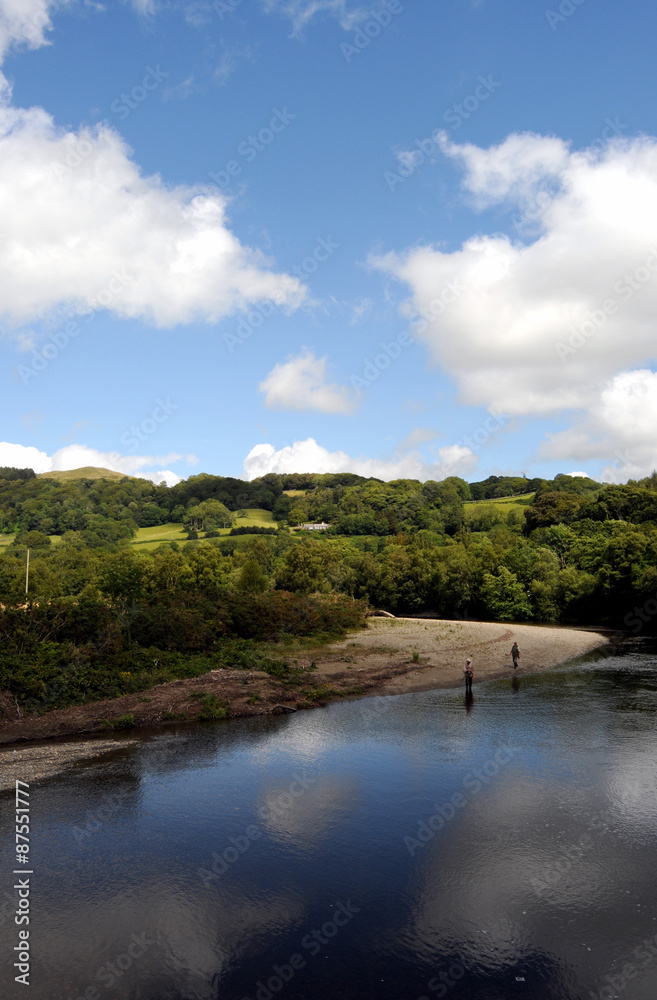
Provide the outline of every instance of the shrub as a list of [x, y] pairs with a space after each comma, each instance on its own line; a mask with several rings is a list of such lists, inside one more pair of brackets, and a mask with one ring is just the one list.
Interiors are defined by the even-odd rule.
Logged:
[[222, 701], [218, 702], [215, 694], [211, 693], [204, 696], [201, 701], [201, 710], [197, 718], [203, 721], [210, 721], [224, 719], [229, 715], [230, 707], [226, 702]]

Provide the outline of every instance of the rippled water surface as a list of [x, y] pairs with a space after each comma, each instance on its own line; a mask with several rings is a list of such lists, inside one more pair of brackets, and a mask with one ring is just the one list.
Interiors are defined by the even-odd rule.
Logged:
[[[477, 685], [470, 707], [459, 690], [365, 699], [289, 716], [198, 725], [148, 734], [138, 744], [33, 787], [32, 1000], [123, 998], [151, 1000], [272, 1000], [417, 1000], [421, 997], [556, 1000], [619, 996], [626, 1000], [654, 1000], [657, 995], [657, 664], [654, 647], [639, 642], [539, 676]], [[11, 797], [2, 796], [2, 891], [14, 866], [8, 843]], [[16, 930], [9, 917], [0, 928], [3, 967], [7, 972]], [[25, 987], [15, 985], [8, 996], [25, 996]]]

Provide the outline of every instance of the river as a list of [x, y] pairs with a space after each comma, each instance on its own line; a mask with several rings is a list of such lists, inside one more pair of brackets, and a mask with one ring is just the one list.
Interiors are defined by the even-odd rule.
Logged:
[[[293, 715], [184, 726], [145, 733], [135, 744], [31, 787], [30, 1000], [215, 1000], [414, 1000], [446, 996], [453, 1000], [582, 1000], [591, 996], [651, 1000], [657, 995], [657, 661], [654, 643], [638, 640], [543, 674], [476, 685], [471, 705], [458, 689], [349, 701]], [[13, 795], [0, 796], [2, 996], [26, 996], [10, 967], [18, 929], [13, 922]]]

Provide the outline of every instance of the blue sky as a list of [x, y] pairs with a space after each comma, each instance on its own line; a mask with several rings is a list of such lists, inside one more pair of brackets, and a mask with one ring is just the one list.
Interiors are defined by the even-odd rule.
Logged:
[[169, 482], [201, 471], [249, 478], [269, 472], [349, 470], [386, 479], [581, 471], [612, 482], [647, 474], [657, 465], [657, 384], [654, 331], [657, 302], [657, 136], [654, 47], [655, 9], [647, 0], [595, 1], [390, 0], [365, 7], [334, 0], [135, 0], [131, 2], [0, 0], [0, 52], [3, 75], [0, 114], [0, 284], [2, 392], [0, 463], [45, 470], [93, 464]]

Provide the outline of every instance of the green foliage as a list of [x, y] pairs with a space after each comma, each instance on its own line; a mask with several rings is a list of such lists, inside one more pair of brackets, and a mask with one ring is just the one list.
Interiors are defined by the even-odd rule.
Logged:
[[135, 723], [135, 719], [133, 714], [124, 714], [116, 719], [110, 720], [104, 720], [102, 724], [104, 728], [116, 729], [120, 730], [134, 727]]
[[32, 550], [39, 548], [51, 546], [51, 540], [49, 536], [41, 531], [34, 530], [28, 531], [21, 531], [16, 535], [12, 544], [15, 547], [20, 547]]
[[13, 481], [18, 480], [22, 481], [35, 478], [35, 472], [31, 469], [20, 469], [12, 467], [0, 467], [0, 480]]
[[182, 526], [189, 531], [210, 531], [225, 527], [231, 527], [234, 517], [224, 504], [214, 499], [208, 499], [188, 508]]
[[201, 709], [197, 717], [201, 721], [213, 721], [227, 718], [230, 712], [230, 706], [225, 701], [218, 701], [215, 693], [209, 693], [204, 695], [201, 701]]
[[494, 619], [502, 621], [509, 620], [514, 621], [525, 620], [532, 617], [532, 607], [528, 596], [514, 573], [502, 566], [495, 575], [487, 572], [483, 574], [481, 593], [482, 604], [487, 613]]

